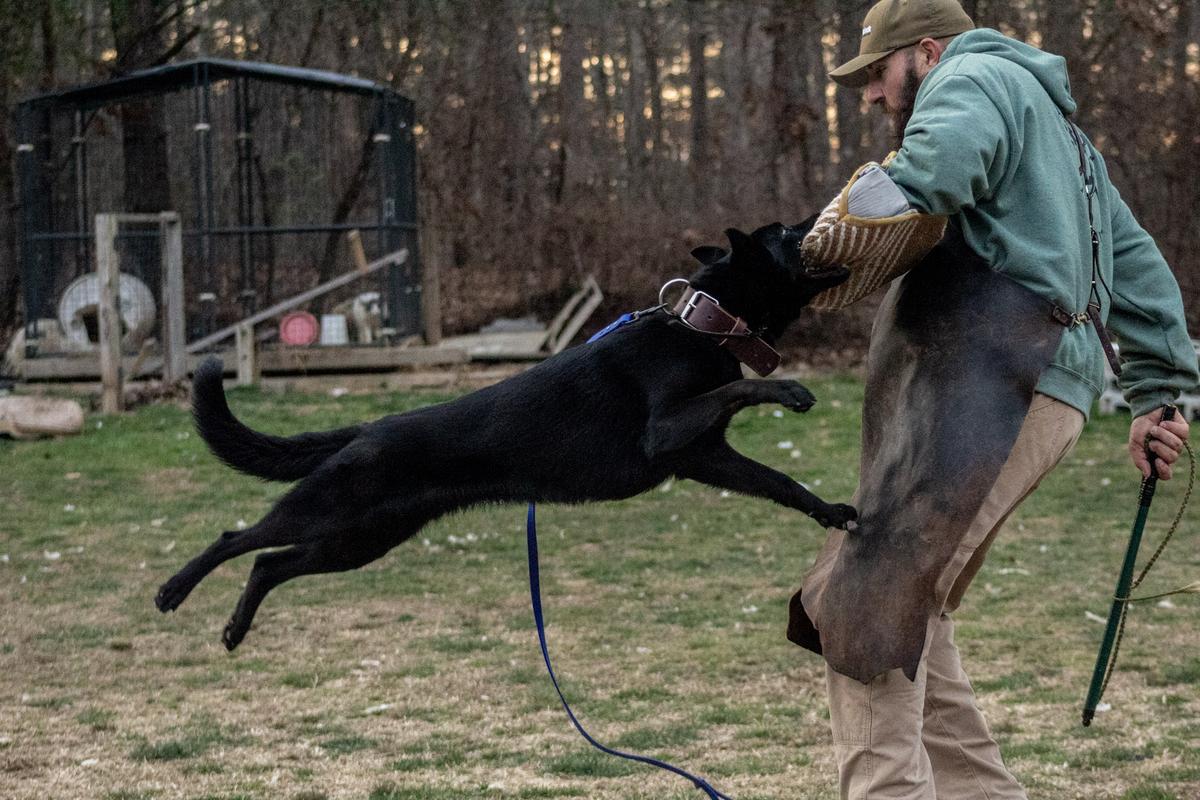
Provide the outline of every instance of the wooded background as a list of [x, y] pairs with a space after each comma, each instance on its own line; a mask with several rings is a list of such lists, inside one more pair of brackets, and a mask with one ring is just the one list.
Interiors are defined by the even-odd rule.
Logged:
[[[586, 273], [595, 274], [610, 297], [609, 310], [646, 306], [662, 280], [690, 271], [686, 252], [698, 243], [720, 243], [724, 227], [797, 222], [820, 208], [859, 163], [885, 154], [889, 139], [883, 119], [866, 113], [857, 92], [832, 90], [826, 70], [857, 53], [866, 0], [486, 0], [356, 0], [349, 2], [282, 0], [0, 0], [0, 107], [7, 109], [34, 93], [198, 55], [255, 60], [347, 72], [391, 85], [416, 103], [420, 168], [419, 199], [424, 260], [441, 266], [444, 325], [449, 332], [473, 328], [497, 315], [549, 314]], [[1068, 57], [1079, 122], [1103, 151], [1116, 184], [1176, 270], [1195, 329], [1200, 308], [1200, 179], [1200, 0], [969, 0], [963, 4], [976, 21]], [[0, 115], [0, 340], [20, 320], [12, 118]], [[806, 343], [861, 343], [868, 313], [806, 316]]]

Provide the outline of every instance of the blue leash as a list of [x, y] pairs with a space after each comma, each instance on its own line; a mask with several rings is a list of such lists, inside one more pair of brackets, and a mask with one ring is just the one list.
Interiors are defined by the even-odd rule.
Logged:
[[712, 800], [733, 800], [726, 795], [713, 788], [707, 781], [670, 764], [653, 758], [622, 752], [608, 747], [598, 742], [585, 730], [572, 711], [560, 687], [551, 664], [547, 646], [540, 592], [540, 577], [535, 512], [535, 505], [530, 502], [527, 515], [527, 540], [532, 607], [542, 653], [550, 678], [566, 712], [575, 728], [593, 746], [607, 754], [653, 766], [673, 773], [689, 780]]
[[[552, 667], [547, 645], [541, 600], [539, 563], [536, 524], [535, 503], [529, 503], [527, 515], [527, 543], [532, 607], [542, 653], [550, 678], [566, 712], [575, 728], [591, 745], [607, 754], [653, 766], [671, 772], [692, 782], [695, 787], [706, 793], [711, 800], [733, 800], [714, 788], [705, 780], [663, 761], [639, 755], [622, 752], [608, 747], [595, 740], [583, 727], [572, 711], [560, 687]], [[627, 313], [588, 339], [589, 344], [636, 320], [641, 316], [656, 309]]]

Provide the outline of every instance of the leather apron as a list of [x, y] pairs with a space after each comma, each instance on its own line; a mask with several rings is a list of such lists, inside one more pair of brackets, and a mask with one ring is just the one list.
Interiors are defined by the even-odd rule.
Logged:
[[832, 530], [817, 563], [791, 601], [788, 639], [822, 655], [834, 670], [863, 682], [896, 667], [914, 681], [923, 649], [928, 619], [941, 613], [952, 580], [941, 580], [1010, 453], [1029, 408], [1037, 382], [1055, 354], [1065, 328], [1052, 317], [1054, 304], [992, 269], [963, 243], [953, 225], [944, 240], [916, 267], [892, 285], [877, 314], [871, 338], [863, 414], [860, 477], [856, 503], [860, 515], [855, 532]]

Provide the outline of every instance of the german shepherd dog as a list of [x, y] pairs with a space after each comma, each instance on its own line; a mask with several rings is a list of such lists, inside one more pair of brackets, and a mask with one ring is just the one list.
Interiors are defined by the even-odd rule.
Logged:
[[[202, 579], [225, 560], [262, 548], [278, 548], [257, 556], [241, 597], [221, 637], [230, 651], [244, 639], [260, 603], [273, 588], [297, 576], [351, 570], [378, 559], [433, 520], [455, 510], [487, 503], [547, 502], [566, 503], [623, 499], [645, 492], [673, 476], [764, 499], [804, 512], [822, 526], [852, 527], [857, 513], [851, 506], [824, 502], [790, 477], [736, 452], [725, 440], [726, 425], [739, 409], [774, 402], [799, 413], [809, 410], [816, 398], [795, 380], [743, 380], [738, 360], [711, 337], [696, 333], [664, 310], [655, 311], [588, 345], [573, 347], [518, 375], [453, 401], [335, 430], [280, 437], [251, 430], [233, 416], [223, 395], [221, 362], [207, 359], [194, 374], [193, 407], [197, 430], [215, 455], [232, 468], [268, 480], [297, 482], [255, 526], [225, 532], [160, 588], [155, 603], [162, 612], [175, 611]], [[692, 252], [703, 265], [690, 279], [691, 286], [708, 294], [770, 343], [775, 340], [816, 294], [847, 279], [846, 269], [813, 269], [803, 262], [799, 245], [809, 225], [790, 227], [775, 223], [748, 234], [729, 229], [730, 250], [705, 246]]]

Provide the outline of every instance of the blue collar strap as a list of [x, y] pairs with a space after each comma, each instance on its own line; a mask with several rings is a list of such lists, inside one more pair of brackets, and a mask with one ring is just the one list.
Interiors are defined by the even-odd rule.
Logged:
[[635, 321], [637, 312], [630, 312], [624, 314], [588, 339], [589, 344], [598, 340], [634, 321]]
[[603, 338], [621, 328], [636, 321], [642, 317], [659, 311], [665, 309], [665, 305], [661, 303], [658, 305], [632, 312], [627, 312], [601, 330], [591, 336], [586, 342], [589, 344]]

